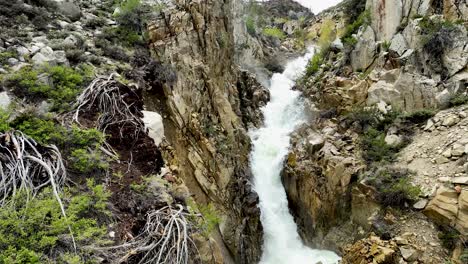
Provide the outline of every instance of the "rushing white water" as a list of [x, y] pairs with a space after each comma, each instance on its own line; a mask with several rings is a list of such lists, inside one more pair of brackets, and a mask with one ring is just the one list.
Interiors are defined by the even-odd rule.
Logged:
[[264, 252], [260, 264], [314, 264], [320, 261], [324, 264], [334, 264], [338, 262], [339, 258], [334, 252], [310, 249], [304, 245], [297, 231], [297, 227], [292, 216], [289, 212], [287, 197], [280, 178], [280, 173], [290, 145], [290, 133], [299, 125], [305, 122], [304, 106], [299, 92], [292, 90], [296, 79], [303, 73], [309, 60], [313, 55], [313, 48], [306, 55], [288, 63], [285, 70], [282, 74], [273, 74], [270, 87], [271, 100], [262, 110], [264, 117], [264, 127], [249, 132], [253, 143], [253, 148], [250, 159], [252, 169], [254, 176], [254, 185], [260, 199], [261, 219], [264, 230], [264, 243], [263, 248]]

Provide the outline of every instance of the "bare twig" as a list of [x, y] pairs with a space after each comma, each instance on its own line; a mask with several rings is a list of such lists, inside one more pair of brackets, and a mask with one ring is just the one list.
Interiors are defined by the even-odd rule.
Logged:
[[88, 247], [88, 249], [102, 251], [117, 250], [119, 257], [116, 263], [124, 263], [128, 261], [130, 257], [137, 255], [141, 256], [139, 264], [167, 263], [170, 264], [185, 264], [189, 263], [189, 255], [198, 254], [196, 246], [191, 237], [196, 230], [196, 228], [192, 222], [188, 220], [189, 213], [181, 205], [177, 205], [177, 209], [170, 206], [166, 206], [160, 209], [151, 211], [147, 214], [147, 219], [146, 224], [139, 235], [129, 242], [118, 246], [103, 248], [94, 248]]
[[134, 110], [134, 106], [125, 102], [124, 98], [126, 95], [121, 91], [132, 92], [130, 88], [115, 79], [115, 74], [111, 74], [108, 78], [96, 78], [82, 93], [77, 100], [73, 114], [73, 120], [79, 124], [79, 116], [86, 111], [90, 111], [94, 113], [98, 112], [101, 114], [98, 119], [98, 129], [105, 133], [108, 127], [115, 126], [119, 127], [121, 138], [124, 138], [123, 132], [124, 126], [132, 127], [134, 138], [137, 138], [139, 133], [144, 131], [144, 123]]
[[[18, 192], [22, 192], [26, 193], [28, 199], [35, 196], [43, 188], [47, 186], [51, 186], [55, 197], [59, 204], [63, 215], [65, 219], [67, 218], [64, 206], [59, 194], [66, 180], [66, 171], [60, 151], [54, 146], [39, 146], [36, 142], [19, 131], [9, 131], [0, 134], [0, 207], [3, 207], [7, 202], [11, 201], [9, 197], [14, 197]], [[69, 228], [73, 242], [74, 248], [76, 251], [76, 245], [70, 226]]]

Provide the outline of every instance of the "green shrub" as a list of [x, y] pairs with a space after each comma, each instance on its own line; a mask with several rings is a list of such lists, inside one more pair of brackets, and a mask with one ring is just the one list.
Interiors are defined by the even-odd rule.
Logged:
[[106, 24], [106, 19], [101, 17], [97, 17], [90, 19], [86, 21], [85, 26], [86, 27], [94, 29], [105, 26]]
[[7, 64], [7, 60], [10, 58], [16, 58], [17, 56], [16, 52], [6, 51], [8, 52], [4, 52], [0, 53], [0, 66], [5, 65]]
[[96, 185], [89, 180], [87, 190], [66, 189], [61, 196], [66, 206], [66, 219], [62, 214], [60, 207], [50, 188], [42, 190], [34, 199], [29, 198], [23, 193], [18, 193], [14, 199], [15, 203], [0, 208], [0, 263], [64, 263], [53, 257], [48, 256], [56, 256], [68, 252], [67, 256], [76, 256], [71, 246], [70, 227], [78, 247], [78, 254], [82, 257], [82, 261], [91, 257], [89, 253], [81, 250], [82, 246], [91, 244], [98, 245], [104, 245], [108, 243], [105, 238], [107, 231], [105, 226], [99, 225], [95, 219], [107, 217], [108, 213], [106, 203], [111, 194], [103, 189], [102, 185]]
[[251, 36], [255, 36], [256, 34], [256, 30], [255, 21], [252, 17], [248, 17], [245, 22], [247, 31]]
[[312, 58], [308, 63], [306, 67], [306, 77], [309, 77], [316, 73], [320, 68], [323, 62], [323, 56], [321, 52], [318, 52], [314, 54]]
[[450, 107], [453, 107], [463, 105], [467, 103], [468, 103], [468, 95], [459, 94], [454, 97], [450, 99], [449, 104]]
[[458, 28], [452, 22], [444, 20], [432, 19], [426, 16], [419, 21], [419, 25], [421, 29], [423, 49], [427, 55], [428, 60], [427, 62], [434, 71], [438, 73], [441, 73], [443, 78], [448, 78], [448, 71], [444, 65], [443, 60], [444, 52], [452, 47], [455, 39]]
[[[192, 221], [197, 224], [198, 228], [197, 229], [202, 231], [202, 234], [207, 237], [211, 234], [216, 227], [221, 221], [218, 215], [219, 214], [213, 204], [203, 205], [197, 204], [192, 200], [188, 200], [188, 204], [191, 211], [193, 217]], [[201, 214], [201, 218], [196, 216]]]
[[346, 115], [345, 118], [351, 123], [355, 123], [357, 122], [361, 128], [365, 129], [369, 127], [375, 127], [379, 123], [380, 117], [381, 116], [377, 109], [373, 108], [356, 108]]
[[456, 245], [460, 238], [460, 234], [455, 228], [448, 226], [440, 226], [441, 230], [441, 232], [439, 232], [438, 237], [442, 243], [442, 246], [450, 250], [453, 250], [456, 246]]
[[71, 169], [81, 173], [89, 173], [97, 169], [100, 170], [104, 170], [108, 168], [108, 164], [106, 159], [102, 155], [99, 149], [92, 150], [86, 149], [76, 149], [71, 152], [69, 159]]
[[411, 173], [406, 169], [390, 167], [378, 167], [380, 168], [375, 168], [369, 172], [367, 182], [376, 188], [377, 192], [376, 198], [381, 205], [387, 206], [404, 207], [406, 203], [411, 203], [418, 199], [418, 198], [421, 193], [420, 187], [411, 185], [410, 179]]
[[356, 20], [355, 20], [346, 27], [341, 39], [344, 44], [346, 44], [354, 46], [357, 42], [357, 41], [353, 36], [353, 34], [357, 33], [360, 27], [363, 26], [370, 24], [370, 12], [368, 11], [364, 11], [358, 16]]
[[108, 166], [106, 157], [102, 153], [100, 149], [105, 141], [105, 135], [96, 129], [82, 129], [75, 125], [70, 128], [66, 128], [58, 124], [54, 121], [45, 117], [40, 117], [29, 114], [24, 114], [15, 119], [11, 123], [6, 125], [21, 131], [32, 138], [37, 142], [41, 144], [54, 144], [61, 150], [63, 155], [66, 159], [69, 168], [80, 173], [88, 173], [97, 170], [105, 170]]
[[430, 109], [423, 109], [421, 110], [415, 111], [407, 114], [403, 116], [403, 119], [412, 123], [418, 124], [422, 123], [426, 121], [435, 115], [436, 113], [434, 110]]
[[9, 122], [8, 123], [9, 119], [10, 113], [0, 108], [0, 133], [3, 132], [4, 132], [10, 129]]
[[395, 155], [398, 149], [390, 146], [385, 142], [386, 133], [377, 130], [373, 128], [369, 128], [361, 137], [361, 147], [363, 151], [362, 157], [369, 163], [384, 161], [392, 161], [395, 159]]
[[344, 13], [346, 16], [347, 23], [349, 24], [357, 20], [361, 14], [365, 11], [366, 5], [366, 0], [349, 0], [351, 1], [346, 1], [344, 4]]
[[286, 38], [286, 36], [285, 34], [282, 30], [275, 27], [267, 27], [262, 30], [262, 34], [268, 37], [271, 37], [276, 38], [282, 40]]
[[4, 81], [6, 87], [12, 88], [14, 93], [18, 96], [23, 97], [28, 97], [33, 100], [42, 99], [47, 99], [52, 105], [52, 111], [62, 112], [70, 109], [70, 104], [82, 90], [84, 83], [84, 73], [68, 67], [62, 66], [55, 66], [51, 67], [47, 66], [37, 70], [35, 70], [30, 67], [24, 67], [17, 72], [9, 76], [8, 75]]
[[56, 144], [60, 146], [64, 144], [66, 140], [66, 128], [57, 125], [54, 121], [46, 119], [42, 119], [32, 115], [26, 114], [18, 117], [9, 125], [17, 130], [21, 131], [32, 138], [37, 142], [41, 144]]

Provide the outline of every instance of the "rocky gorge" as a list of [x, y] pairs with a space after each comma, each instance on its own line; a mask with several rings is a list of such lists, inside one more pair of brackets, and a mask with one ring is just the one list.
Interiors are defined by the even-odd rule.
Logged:
[[[284, 157], [279, 157], [281, 181], [300, 241], [310, 248], [328, 250], [342, 257], [341, 263], [467, 263], [468, 197], [468, 91], [467, 87], [468, 41], [467, 31], [468, 7], [466, 2], [453, 0], [347, 0], [316, 15], [294, 1], [190, 0], [83, 0], [69, 1], [47, 0], [0, 0], [0, 200], [0, 263], [257, 263], [265, 260], [266, 236], [272, 227], [264, 225], [258, 179], [259, 170], [253, 170], [252, 157], [258, 135], [252, 137], [252, 131], [263, 127], [267, 117], [266, 106], [278, 98], [271, 89], [273, 78], [287, 69], [287, 62], [305, 55], [309, 47], [315, 47], [304, 72], [295, 78], [292, 94], [300, 93], [304, 120], [287, 135], [291, 145]], [[277, 256], [290, 259], [291, 250]]]

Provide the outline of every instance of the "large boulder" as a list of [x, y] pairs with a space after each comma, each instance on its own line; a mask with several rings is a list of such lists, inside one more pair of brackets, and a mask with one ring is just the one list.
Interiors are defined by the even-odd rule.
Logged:
[[468, 234], [468, 191], [466, 190], [462, 190], [459, 196], [458, 202], [459, 204], [459, 210], [456, 225], [457, 230], [463, 234]]
[[74, 2], [70, 0], [54, 0], [56, 3], [58, 12], [69, 19], [74, 22], [80, 20], [82, 14], [79, 5]]
[[143, 121], [148, 132], [149, 137], [151, 137], [154, 141], [157, 146], [161, 143], [164, 137], [164, 129], [163, 120], [160, 114], [156, 113], [157, 112], [146, 111], [142, 111], [144, 116]]
[[396, 34], [393, 38], [390, 45], [389, 50], [392, 51], [396, 52], [401, 57], [408, 48], [408, 45], [404, 37], [401, 33], [398, 34]]
[[452, 76], [460, 71], [465, 68], [468, 64], [468, 44], [467, 46], [468, 41], [467, 32], [466, 28], [462, 25], [457, 25], [453, 31], [453, 35], [451, 37], [453, 40], [453, 44], [448, 48], [444, 52], [442, 59], [444, 66], [447, 70], [448, 76]]
[[369, 89], [368, 92], [367, 105], [372, 106], [382, 101], [389, 105], [400, 105], [404, 102], [401, 102], [401, 93], [395, 89], [393, 84], [383, 81], [379, 81], [373, 84]]
[[454, 226], [457, 218], [458, 212], [458, 194], [455, 190], [442, 187], [437, 192], [436, 196], [428, 204], [423, 212], [427, 216], [437, 223], [437, 224], [444, 225]]
[[372, 27], [368, 26], [358, 32], [357, 37], [358, 41], [354, 49], [351, 53], [351, 64], [354, 71], [363, 70], [367, 69], [373, 62], [376, 54], [376, 48], [375, 33]]
[[394, 89], [400, 92], [400, 98], [398, 101], [392, 102], [392, 106], [394, 106], [400, 109], [408, 112], [412, 112], [424, 109], [437, 107], [437, 103], [436, 96], [438, 91], [437, 86], [434, 80], [428, 78], [418, 74], [414, 73], [402, 73], [397, 80], [394, 85]]

